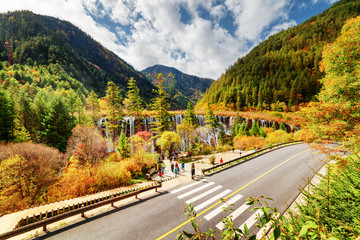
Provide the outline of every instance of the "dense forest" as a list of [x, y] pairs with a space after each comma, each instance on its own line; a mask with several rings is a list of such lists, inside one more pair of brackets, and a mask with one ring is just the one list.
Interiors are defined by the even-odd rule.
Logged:
[[164, 81], [163, 85], [167, 93], [169, 93], [171, 102], [171, 108], [176, 109], [186, 109], [187, 105], [189, 101], [194, 105], [200, 99], [202, 94], [208, 89], [213, 82], [213, 80], [190, 75], [184, 73], [174, 68], [160, 65], [156, 65], [143, 70], [142, 73], [148, 77], [155, 85], [158, 80], [157, 78], [159, 73], [163, 74]]
[[218, 109], [242, 110], [253, 107], [260, 109], [283, 110], [291, 109], [295, 110], [297, 105], [314, 100], [321, 87], [321, 83], [319, 81], [324, 75], [320, 68], [323, 49], [326, 44], [334, 41], [339, 35], [342, 27], [347, 19], [358, 16], [360, 12], [360, 5], [357, 0], [341, 0], [333, 5], [331, 8], [297, 26], [271, 36], [252, 50], [245, 56], [239, 59], [221, 76], [219, 80], [213, 83], [197, 106], [203, 109], [209, 103], [216, 105]]
[[[140, 94], [145, 100], [149, 100], [153, 95], [154, 86], [142, 74], [138, 72], [131, 66], [110, 51], [106, 49], [88, 35], [70, 23], [51, 17], [38, 15], [28, 11], [18, 11], [0, 14], [0, 42], [11, 44], [13, 62], [22, 65], [35, 66], [48, 66], [53, 65], [71, 77], [81, 82], [89, 91], [93, 90], [100, 96], [104, 96], [107, 82], [111, 81], [124, 88], [131, 77], [135, 79], [140, 90]], [[4, 61], [8, 60], [8, 48], [0, 48], [0, 61]]]

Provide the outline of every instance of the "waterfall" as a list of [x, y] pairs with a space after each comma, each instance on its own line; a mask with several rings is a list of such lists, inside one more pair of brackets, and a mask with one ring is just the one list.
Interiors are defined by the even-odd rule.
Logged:
[[110, 138], [110, 135], [107, 123], [106, 117], [101, 117], [98, 122], [98, 127], [101, 132], [103, 125], [104, 122], [105, 124], [105, 132], [104, 130], [105, 136], [107, 139]]
[[199, 126], [200, 126], [204, 127], [205, 125], [205, 119], [203, 115], [196, 115], [196, 117], [198, 120]]
[[176, 126], [182, 124], [182, 122], [183, 116], [181, 115], [175, 115], [175, 118]]
[[[204, 115], [196, 115], [197, 120], [199, 127], [195, 130], [196, 134], [200, 141], [210, 146], [213, 142], [218, 143], [218, 136], [220, 131], [220, 127], [213, 133], [205, 127], [205, 119]], [[234, 124], [236, 117], [232, 116], [231, 117], [223, 116], [216, 116], [219, 122], [227, 135], [231, 135]], [[123, 121], [118, 123], [124, 125], [124, 133], [130, 137], [134, 135], [138, 129], [135, 129], [135, 117], [124, 117]], [[249, 119], [245, 118], [240, 118], [243, 123], [244, 121], [249, 128], [257, 121], [263, 127], [272, 127], [274, 124], [277, 129], [280, 125], [274, 121]], [[108, 140], [110, 146], [111, 146], [110, 141], [110, 134], [106, 123], [107, 121], [106, 117], [101, 117], [98, 121], [98, 128]], [[146, 116], [143, 120], [144, 125], [143, 130], [150, 132], [151, 136], [155, 136], [151, 129], [154, 122], [159, 121], [151, 116]], [[175, 124], [175, 128], [169, 131], [175, 131], [177, 126], [183, 123], [184, 116], [179, 114], [171, 117], [168, 120]], [[286, 126], [290, 132], [300, 129], [296, 126], [292, 126], [287, 124]], [[153, 154], [155, 147], [155, 141], [151, 139], [151, 151]], [[182, 139], [181, 150], [184, 151], [185, 149], [185, 141], [186, 140]]]

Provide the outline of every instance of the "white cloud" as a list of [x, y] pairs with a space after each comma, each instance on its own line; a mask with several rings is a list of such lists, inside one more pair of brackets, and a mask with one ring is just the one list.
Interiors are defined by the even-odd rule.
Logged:
[[319, 2], [323, 2], [328, 4], [331, 5], [340, 0], [312, 0], [313, 5], [314, 4], [317, 4]]
[[240, 38], [244, 38], [251, 41], [256, 42], [261, 41], [261, 33], [265, 28], [269, 26], [275, 21], [281, 19], [286, 19], [288, 18], [286, 9], [289, 5], [289, 1], [285, 0], [270, 0], [266, 1], [260, 0], [226, 0], [226, 4], [228, 9], [232, 12], [235, 19], [235, 23], [238, 27], [236, 34]]
[[[249, 51], [249, 46], [261, 41], [261, 35], [264, 29], [271, 29], [271, 34], [295, 24], [287, 15], [290, 0], [227, 0], [223, 2], [214, 0], [150, 0], [35, 0], [11, 0], [2, 5], [1, 11], [27, 9], [40, 14], [54, 16], [71, 22], [135, 67], [140, 70], [155, 64], [162, 64], [175, 67], [187, 73], [215, 79], [240, 57]], [[232, 14], [236, 28], [235, 33], [230, 33], [219, 21], [228, 14]], [[113, 32], [93, 19], [105, 18], [110, 20], [116, 25]], [[180, 6], [184, 7], [191, 17], [185, 23], [181, 21]], [[202, 18], [199, 9], [207, 10], [210, 18], [206, 19]], [[276, 26], [270, 27], [276, 22]]]
[[270, 33], [269, 32], [269, 36], [277, 33], [281, 31], [281, 30], [285, 30], [289, 28], [297, 25], [297, 23], [293, 20], [291, 20], [287, 22], [284, 22], [280, 24], [273, 26]]

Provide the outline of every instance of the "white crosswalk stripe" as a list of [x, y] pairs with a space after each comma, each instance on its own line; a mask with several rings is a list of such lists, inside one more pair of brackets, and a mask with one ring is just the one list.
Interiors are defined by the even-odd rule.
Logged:
[[194, 186], [198, 184], [202, 183], [202, 181], [199, 181], [195, 182], [191, 184], [185, 186], [172, 191], [170, 192], [173, 194], [174, 194], [181, 191], [185, 190]]
[[227, 194], [231, 192], [232, 191], [228, 189], [224, 191], [217, 195], [206, 201], [201, 204], [194, 207], [194, 210], [197, 211], [212, 203], [212, 202], [219, 201], [221, 197], [222, 197]]
[[206, 188], [214, 184], [214, 182], [210, 182], [206, 184], [204, 184], [204, 185], [190, 191], [186, 193], [179, 195], [178, 198], [181, 199], [193, 194]]
[[[223, 188], [224, 186], [218, 185], [204, 192], [201, 191], [212, 186], [215, 184], [214, 182], [198, 181], [193, 183], [177, 189], [170, 192], [173, 194], [179, 193], [188, 189], [192, 187], [196, 186], [196, 188], [181, 194], [176, 198], [183, 199], [192, 195], [196, 195], [185, 201], [188, 204], [193, 203]], [[235, 203], [244, 196], [237, 194], [210, 212], [203, 217], [208, 221], [216, 216], [223, 211], [224, 208], [232, 208], [230, 205]], [[231, 189], [227, 189], [205, 201], [194, 206], [194, 210], [198, 211], [204, 208], [214, 202], [219, 201], [223, 197], [230, 193]], [[240, 229], [244, 230], [245, 223], [249, 230], [257, 221], [258, 215], [262, 216], [263, 214], [262, 210], [258, 210], [248, 218], [245, 222], [241, 224]], [[232, 211], [229, 217], [231, 216], [233, 221], [246, 211], [251, 206], [244, 204]], [[223, 230], [225, 226], [221, 221], [216, 226], [219, 230]], [[197, 185], [203, 183], [200, 187]], [[198, 196], [195, 194], [199, 192]]]
[[222, 188], [222, 186], [218, 185], [220, 186], [217, 186], [201, 194], [186, 201], [184, 201], [188, 204], [193, 203], [198, 200], [218, 190]]
[[208, 214], [203, 217], [207, 220], [209, 220], [214, 217], [218, 214], [222, 212], [224, 208], [228, 207], [231, 204], [233, 204], [244, 196], [241, 195], [239, 194], [234, 197], [228, 200], [228, 202], [223, 204]]
[[250, 229], [257, 221], [258, 216], [262, 217], [263, 213], [261, 209], [258, 209], [251, 217], [247, 219], [247, 221], [243, 223], [240, 227], [241, 230], [244, 230], [245, 223], [246, 224], [248, 229]]
[[[246, 210], [251, 206], [249, 205], [243, 204], [243, 205], [230, 214], [229, 216], [232, 216], [232, 220], [234, 220], [238, 217]], [[224, 224], [221, 222], [220, 222], [215, 226], [220, 230], [222, 230], [224, 228]]]

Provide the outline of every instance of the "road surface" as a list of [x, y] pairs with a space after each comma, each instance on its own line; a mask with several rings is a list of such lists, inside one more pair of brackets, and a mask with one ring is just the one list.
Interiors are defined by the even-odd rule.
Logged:
[[[131, 204], [123, 206], [39, 237], [36, 239], [65, 239], [69, 240], [90, 239], [175, 239], [180, 230], [190, 230], [191, 228], [184, 214], [185, 203], [193, 203], [198, 214], [198, 219], [202, 219], [201, 226], [202, 230], [212, 229], [217, 230], [222, 229], [221, 218], [232, 213], [234, 221], [234, 226], [240, 227], [246, 222], [252, 232], [259, 230], [252, 221], [254, 212], [249, 212], [251, 208], [244, 204], [246, 199], [251, 196], [257, 197], [264, 196], [272, 198], [269, 204], [283, 213], [299, 194], [299, 189], [306, 186], [308, 178], [312, 178], [324, 163], [322, 155], [313, 150], [307, 144], [298, 144], [273, 151], [249, 161], [232, 167], [202, 179], [198, 179], [181, 186], [156, 193], [150, 197], [143, 198]], [[229, 202], [233, 204], [231, 207], [234, 211], [230, 213], [225, 213], [221, 211], [222, 204], [219, 198], [228, 198]]]

